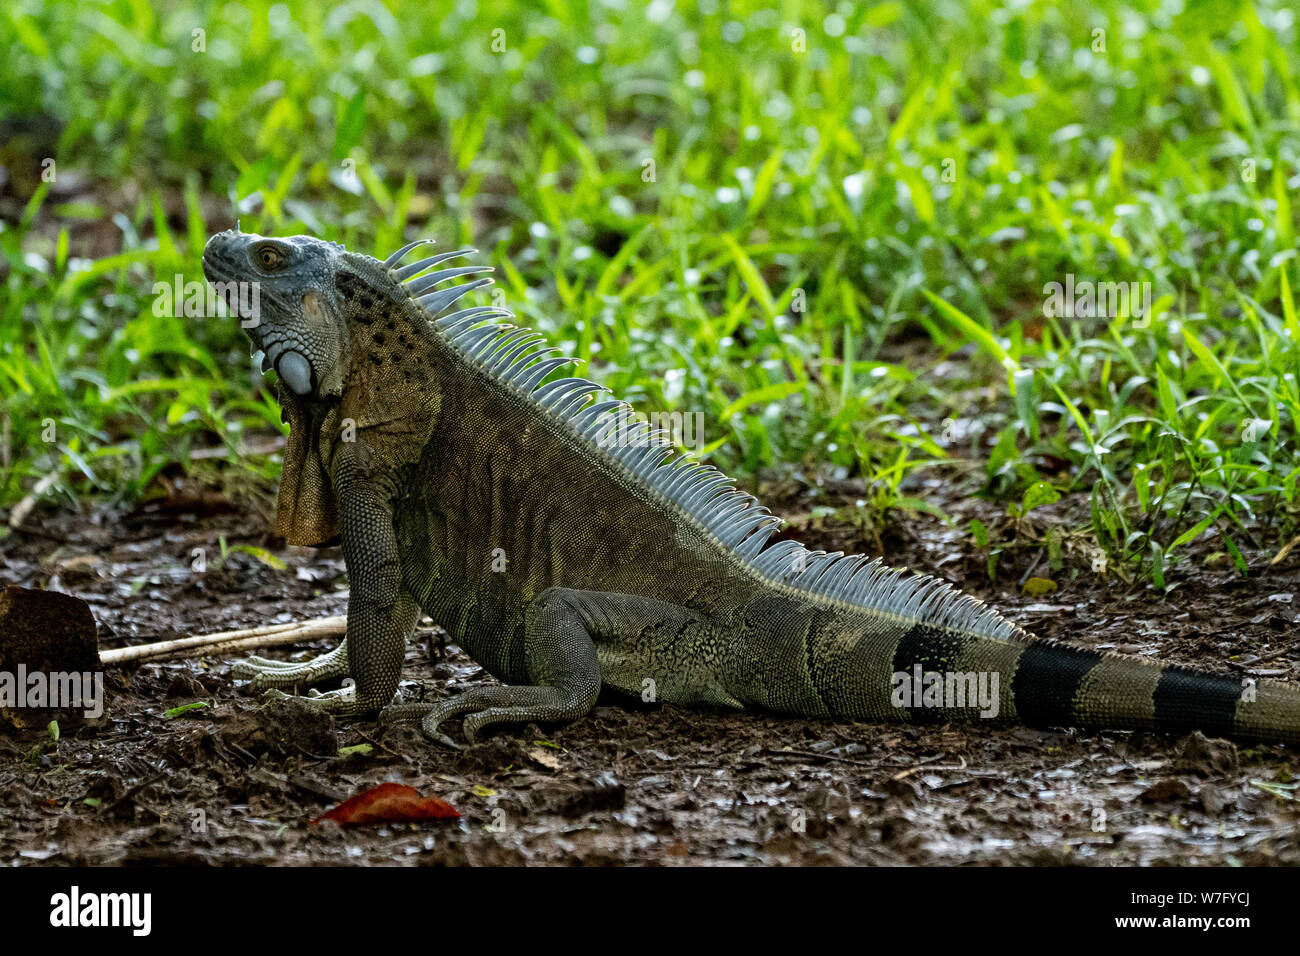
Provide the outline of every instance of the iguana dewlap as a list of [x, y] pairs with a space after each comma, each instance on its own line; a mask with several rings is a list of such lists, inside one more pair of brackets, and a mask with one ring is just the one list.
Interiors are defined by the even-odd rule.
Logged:
[[279, 377], [279, 395], [289, 427], [276, 528], [291, 543], [316, 546], [341, 536], [351, 586], [346, 639], [336, 650], [304, 665], [254, 659], [235, 670], [262, 688], [304, 686], [328, 677], [351, 676], [356, 686], [309, 699], [344, 716], [372, 713], [390, 705], [398, 685], [407, 639], [422, 609], [503, 685], [477, 688], [440, 703], [386, 707], [386, 719], [422, 718], [427, 735], [447, 742], [439, 725], [461, 715], [468, 737], [496, 723], [572, 721], [590, 712], [602, 686], [681, 705], [749, 709], [809, 717], [932, 722], [965, 719], [1047, 726], [1189, 732], [1300, 744], [1300, 691], [1295, 686], [1137, 659], [1033, 638], [999, 614], [935, 578], [888, 568], [877, 559], [813, 551], [776, 536], [780, 521], [715, 469], [675, 453], [620, 403], [592, 397], [601, 388], [583, 379], [560, 377], [569, 365], [533, 331], [500, 322], [511, 314], [487, 307], [454, 309], [464, 295], [490, 279], [448, 286], [446, 280], [489, 270], [443, 265], [474, 250], [456, 250], [400, 265], [421, 243], [412, 243], [381, 261], [308, 236], [272, 238], [229, 231], [211, 237], [204, 254], [204, 274], [225, 294], [225, 283], [258, 282], [261, 315], [249, 334]]

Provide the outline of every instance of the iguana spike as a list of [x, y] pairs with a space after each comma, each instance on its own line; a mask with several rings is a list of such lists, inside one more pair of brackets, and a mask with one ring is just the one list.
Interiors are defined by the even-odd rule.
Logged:
[[493, 271], [490, 266], [467, 266], [440, 270], [408, 281], [406, 285], [409, 293], [413, 296], [418, 296], [438, 284], [449, 279], [461, 276], [474, 275]]
[[762, 518], [751, 513], [745, 511], [730, 520], [728, 524], [718, 535], [719, 539], [728, 547], [735, 548], [756, 528], [764, 522]]
[[735, 546], [738, 553], [747, 560], [752, 560], [762, 550], [781, 523], [781, 519], [773, 515], [768, 515], [761, 520], [744, 540]]
[[493, 372], [503, 377], [508, 377], [511, 369], [518, 360], [539, 342], [545, 341], [544, 337], [530, 330], [524, 329], [522, 335], [512, 336], [516, 341], [509, 343], [503, 343], [501, 348], [490, 367]]
[[523, 335], [512, 335], [508, 341], [503, 341], [499, 349], [492, 359], [491, 368], [495, 375], [503, 379], [509, 377], [510, 370], [516, 362], [520, 361], [544, 339], [529, 329], [525, 329]]
[[566, 391], [581, 380], [571, 377], [553, 381], [535, 390], [532, 396], [541, 404], [550, 405], [552, 398], [558, 394]]
[[665, 495], [671, 498], [677, 498], [680, 491], [697, 478], [711, 470], [710, 466], [691, 461], [684, 467], [678, 470], [677, 474], [670, 476], [668, 483], [661, 489]]
[[457, 343], [465, 353], [476, 360], [480, 358], [479, 350], [484, 344], [502, 333], [503, 327], [499, 325], [488, 325], [466, 331], [457, 339]]
[[[610, 436], [617, 431], [617, 417], [613, 415], [599, 417], [592, 427], [585, 433], [585, 437], [601, 448], [606, 447], [610, 440]], [[624, 404], [619, 401], [619, 405]]]
[[417, 300], [432, 316], [436, 317], [447, 308], [469, 292], [493, 283], [490, 278], [483, 278], [425, 295], [418, 296]]
[[680, 500], [684, 507], [694, 511], [711, 499], [720, 484], [724, 484], [729, 481], [728, 477], [719, 473], [719, 474], [702, 479], [685, 492]]
[[650, 485], [661, 494], [665, 493], [666, 489], [675, 481], [679, 479], [684, 470], [692, 464], [689, 460], [681, 456], [676, 456], [663, 467], [656, 469], [648, 476]]
[[435, 240], [426, 238], [422, 238], [409, 243], [390, 255], [382, 264], [385, 269], [390, 269], [398, 263], [408, 253], [415, 248], [421, 245], [434, 244]]
[[821, 593], [833, 598], [838, 598], [842, 597], [845, 586], [859, 566], [867, 561], [867, 557], [860, 555], [849, 555], [832, 563], [816, 582], [816, 589]]
[[580, 383], [557, 399], [553, 407], [557, 415], [568, 418], [569, 413], [576, 410], [584, 404], [588, 395], [594, 392], [605, 390], [604, 387], [592, 382], [581, 380], [575, 380]]
[[638, 436], [634, 435], [629, 438], [630, 445], [624, 446], [623, 456], [624, 462], [634, 473], [643, 474], [646, 469], [647, 460], [662, 449], [642, 439]]
[[848, 590], [848, 599], [855, 603], [859, 603], [864, 595], [869, 592], [875, 581], [880, 575], [884, 573], [885, 567], [881, 558], [877, 557], [869, 562], [856, 573], [849, 583]]
[[902, 614], [907, 615], [916, 615], [932, 594], [943, 582], [930, 575], [919, 575], [909, 582], [912, 587], [910, 595], [903, 607]]
[[637, 467], [644, 473], [659, 467], [674, 451], [666, 444], [652, 444], [645, 452]]
[[728, 489], [728, 494], [719, 497], [713, 504], [714, 511], [711, 519], [724, 529], [734, 521], [739, 519], [745, 512], [750, 510], [750, 501], [747, 496], [737, 492], [733, 489]]
[[454, 339], [456, 335], [473, 325], [489, 318], [512, 318], [511, 314], [505, 311], [488, 306], [479, 306], [453, 312], [434, 320], [434, 325], [445, 334]]
[[749, 526], [749, 518], [743, 514], [744, 508], [738, 510], [736, 514], [732, 514], [725, 517], [715, 517], [713, 523], [713, 533], [726, 547], [731, 547], [743, 537]]
[[791, 556], [806, 549], [798, 542], [787, 539], [783, 539], [762, 550], [753, 560], [755, 568], [762, 573], [778, 579], [783, 579], [786, 566]]
[[526, 371], [517, 381], [520, 389], [528, 393], [533, 392], [541, 381], [550, 373], [573, 362], [569, 357], [546, 358], [535, 365], [529, 367]]
[[484, 364], [485, 368], [490, 369], [497, 359], [501, 349], [505, 347], [518, 330], [514, 327], [509, 325], [499, 325], [492, 327], [495, 334], [489, 336], [477, 349], [474, 357]]
[[415, 263], [399, 268], [392, 273], [398, 281], [403, 281], [433, 266], [445, 261], [477, 252], [475, 248], [466, 247], [426, 258]]
[[538, 338], [531, 341], [526, 349], [501, 367], [499, 375], [502, 380], [512, 384], [519, 385], [526, 377], [531, 376], [536, 367], [536, 363], [555, 354], [560, 350], [547, 344], [545, 338]]
[[583, 410], [572, 418], [575, 427], [581, 432], [586, 433], [596, 420], [622, 404], [619, 400], [606, 400], [592, 405]]

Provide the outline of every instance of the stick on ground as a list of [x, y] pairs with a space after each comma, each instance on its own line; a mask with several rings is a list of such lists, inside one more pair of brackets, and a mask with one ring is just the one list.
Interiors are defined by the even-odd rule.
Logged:
[[155, 660], [165, 658], [179, 658], [246, 650], [340, 636], [346, 634], [346, 616], [334, 616], [302, 622], [297, 622], [221, 632], [116, 649], [100, 650], [100, 664], [111, 666], [133, 661]]

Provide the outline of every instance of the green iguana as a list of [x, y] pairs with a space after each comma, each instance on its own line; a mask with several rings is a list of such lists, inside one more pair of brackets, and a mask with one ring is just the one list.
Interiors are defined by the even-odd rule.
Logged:
[[[570, 364], [532, 330], [502, 323], [511, 313], [491, 307], [451, 309], [488, 277], [445, 287], [446, 280], [491, 270], [442, 264], [475, 251], [463, 248], [400, 265], [422, 242], [410, 243], [382, 261], [312, 237], [269, 238], [233, 231], [212, 236], [204, 252], [204, 274], [229, 301], [235, 283], [256, 283], [261, 315], [249, 334], [279, 378], [279, 397], [289, 429], [275, 528], [293, 545], [321, 545], [341, 538], [351, 588], [345, 641], [332, 652], [302, 665], [255, 658], [235, 666], [259, 688], [307, 687], [325, 678], [352, 677], [354, 685], [307, 698], [336, 714], [420, 721], [427, 737], [455, 746], [440, 727], [458, 716], [469, 739], [493, 724], [572, 721], [590, 712], [603, 686], [677, 705], [756, 710], [804, 717], [929, 722], [986, 717], [998, 723], [1185, 732], [1300, 744], [1300, 688], [1043, 641], [939, 579], [890, 568], [877, 559], [811, 550], [777, 535], [781, 521], [717, 470], [679, 453], [621, 403], [592, 397], [601, 387], [563, 374]], [[422, 609], [503, 685], [469, 690], [437, 704], [394, 704], [408, 637]], [[989, 699], [972, 700], [979, 681]]]

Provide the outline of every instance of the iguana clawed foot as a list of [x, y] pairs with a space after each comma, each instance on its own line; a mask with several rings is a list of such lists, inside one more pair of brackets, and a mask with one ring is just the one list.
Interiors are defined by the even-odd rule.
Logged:
[[410, 704], [395, 704], [385, 708], [379, 715], [380, 723], [387, 725], [406, 722], [421, 721], [422, 730], [427, 737], [451, 749], [461, 750], [460, 745], [447, 735], [438, 730], [438, 723], [447, 716], [438, 714], [443, 705], [432, 703], [414, 703]]
[[252, 680], [253, 689], [279, 688], [306, 685], [326, 679], [350, 676], [346, 640], [333, 650], [306, 662], [298, 663], [279, 661], [255, 656], [236, 662], [232, 667], [232, 675], [238, 679]]
[[[377, 708], [358, 701], [355, 686], [348, 686], [323, 692], [309, 685], [322, 680], [350, 677], [346, 641], [328, 653], [302, 663], [287, 662], [253, 656], [232, 665], [232, 675], [238, 679], [251, 680], [252, 689], [264, 691], [263, 699], [274, 700], [294, 698], [305, 701], [313, 706], [339, 717], [366, 716]], [[304, 697], [284, 693], [280, 688], [305, 686], [310, 687]]]
[[313, 689], [305, 696], [288, 694], [273, 688], [266, 689], [262, 696], [265, 701], [294, 699], [302, 701], [313, 707], [337, 717], [347, 718], [364, 716], [373, 712], [375, 708], [361, 703], [357, 700], [354, 687], [348, 687], [322, 692]]
[[455, 749], [461, 749], [448, 735], [439, 729], [442, 723], [452, 718], [464, 715], [463, 726], [466, 739], [471, 743], [476, 742], [483, 730], [495, 724], [508, 723], [551, 722], [573, 720], [573, 705], [562, 688], [538, 686], [491, 686], [471, 689], [441, 703], [396, 704], [385, 708], [380, 715], [380, 721], [387, 724], [420, 720], [422, 732], [429, 739]]

